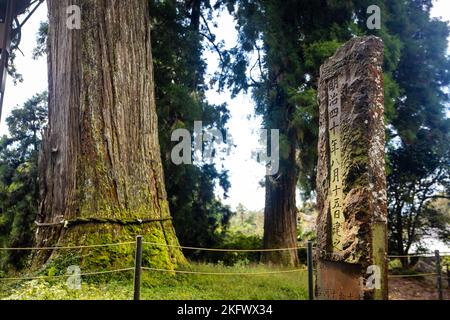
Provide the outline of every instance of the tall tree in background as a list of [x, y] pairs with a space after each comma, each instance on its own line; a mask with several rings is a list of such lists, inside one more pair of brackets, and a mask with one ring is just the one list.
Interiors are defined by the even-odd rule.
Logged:
[[[155, 101], [150, 35], [149, 5], [147, 0], [131, 0], [125, 4], [115, 1], [81, 0], [76, 3], [81, 7], [81, 30], [70, 30], [66, 24], [66, 8], [73, 2], [68, 0], [48, 0], [49, 20], [49, 128], [44, 138], [40, 163], [40, 179], [41, 201], [38, 217], [37, 244], [42, 247], [58, 244], [82, 244], [132, 240], [139, 233], [148, 240], [173, 245], [178, 244], [172, 224], [165, 189], [158, 137], [158, 128]], [[178, 248], [148, 250], [144, 257], [150, 265], [171, 268], [184, 260]], [[116, 251], [103, 254], [102, 265], [124, 264], [132, 260], [132, 256], [116, 249], [110, 248]], [[36, 261], [45, 261], [50, 255], [39, 255]], [[89, 256], [83, 256], [81, 262], [91, 262]]]
[[[155, 85], [161, 147], [169, 203], [179, 241], [186, 245], [211, 247], [220, 245], [221, 237], [232, 212], [217, 199], [215, 192], [217, 181], [226, 195], [230, 186], [226, 169], [219, 171], [214, 164], [192, 165], [174, 165], [171, 159], [171, 152], [175, 142], [170, 141], [173, 130], [184, 128], [190, 132], [194, 132], [194, 121], [202, 121], [205, 128], [215, 127], [226, 135], [225, 125], [230, 117], [226, 105], [212, 105], [207, 102], [205, 95], [207, 88], [205, 81], [206, 63], [203, 58], [203, 54], [208, 46], [219, 46], [210, 27], [213, 11], [208, 1], [198, 0], [184, 2], [172, 0], [162, 2], [151, 0], [152, 43], [155, 71]], [[218, 152], [214, 158], [219, 157]]]
[[[448, 198], [449, 192], [450, 159], [449, 154], [450, 145], [449, 134], [450, 122], [446, 114], [446, 105], [449, 101], [449, 97], [443, 89], [450, 84], [450, 60], [447, 54], [449, 30], [447, 23], [431, 18], [430, 13], [432, 6], [432, 0], [384, 1], [356, 0], [359, 32], [379, 35], [385, 43], [385, 102], [388, 143], [387, 147], [388, 169], [389, 249], [392, 254], [406, 255], [414, 244], [419, 244], [425, 235], [440, 236], [444, 241], [448, 231], [448, 224], [442, 222], [448, 221], [445, 211], [433, 206], [433, 200], [437, 198]], [[365, 26], [366, 8], [374, 3], [382, 9], [382, 29], [370, 31]], [[406, 266], [407, 260], [402, 258], [402, 263]]]
[[[374, 34], [382, 38], [385, 44], [385, 61], [384, 65], [385, 87], [385, 102], [387, 133], [388, 189], [389, 249], [392, 254], [406, 255], [414, 244], [419, 244], [425, 235], [439, 235], [444, 241], [448, 231], [446, 212], [432, 205], [435, 198], [448, 198], [450, 160], [448, 151], [450, 146], [449, 133], [450, 123], [446, 113], [445, 105], [450, 100], [444, 89], [450, 82], [450, 60], [446, 53], [448, 46], [449, 27], [446, 23], [430, 17], [432, 0], [387, 1], [383, 0], [355, 0], [355, 14], [358, 34]], [[374, 4], [381, 8], [382, 25], [380, 30], [368, 30], [366, 26], [367, 8]], [[402, 259], [403, 265], [407, 263], [406, 259]]]
[[[297, 226], [296, 189], [299, 182], [306, 196], [314, 189], [318, 118], [316, 95], [317, 79], [321, 63], [334, 53], [340, 42], [347, 39], [352, 35], [350, 26], [352, 16], [351, 1], [307, 1], [248, 0], [234, 1], [218, 2], [226, 5], [236, 18], [239, 30], [239, 44], [231, 53], [228, 69], [229, 73], [219, 79], [223, 86], [227, 85], [232, 88], [234, 94], [251, 89], [256, 103], [256, 112], [263, 117], [265, 126], [270, 129], [280, 129], [280, 170], [277, 175], [266, 177], [266, 183], [264, 248], [293, 248], [297, 246]], [[293, 265], [299, 263], [296, 249], [284, 252], [272, 252], [265, 255], [265, 261]], [[252, 56], [257, 56], [256, 61], [252, 61]]]
[[[16, 108], [6, 120], [9, 130], [9, 135], [0, 138], [0, 247], [29, 247], [33, 245], [34, 223], [37, 212], [39, 197], [37, 181], [38, 173], [38, 151], [41, 140], [41, 135], [47, 121], [47, 92], [30, 98], [21, 108]], [[0, 264], [5, 270], [8, 265], [18, 269], [26, 266], [26, 259], [29, 253], [22, 251], [13, 251], [9, 252], [0, 252]]]
[[445, 211], [429, 210], [434, 198], [450, 198], [450, 120], [446, 114], [449, 97], [444, 88], [450, 84], [450, 59], [447, 52], [450, 30], [448, 24], [430, 17], [432, 1], [411, 0], [400, 4], [394, 4], [387, 2], [389, 9], [393, 14], [388, 26], [392, 33], [398, 36], [402, 43], [401, 58], [394, 78], [400, 89], [400, 93], [395, 102], [396, 116], [393, 120], [390, 129], [391, 142], [388, 151], [391, 168], [388, 178], [390, 241], [390, 251], [395, 254], [404, 255], [427, 234], [435, 236], [448, 234], [448, 224], [435, 224], [431, 222], [439, 220], [439, 216], [445, 215]]

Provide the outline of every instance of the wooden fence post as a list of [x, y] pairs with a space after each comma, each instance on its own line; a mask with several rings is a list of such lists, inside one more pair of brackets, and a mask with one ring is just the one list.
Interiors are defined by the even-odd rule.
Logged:
[[439, 250], [436, 250], [435, 253], [436, 263], [437, 281], [438, 296], [439, 300], [443, 300], [442, 280], [442, 270], [440, 260], [440, 255]]
[[308, 240], [307, 249], [307, 258], [308, 278], [308, 292], [309, 300], [314, 300], [314, 290], [313, 285], [314, 287], [313, 276], [313, 257], [312, 242]]
[[450, 273], [449, 264], [446, 265], [447, 270], [447, 274], [448, 288], [450, 288]]
[[142, 265], [142, 236], [137, 236], [136, 241], [135, 263], [134, 282], [134, 300], [140, 300], [141, 275]]

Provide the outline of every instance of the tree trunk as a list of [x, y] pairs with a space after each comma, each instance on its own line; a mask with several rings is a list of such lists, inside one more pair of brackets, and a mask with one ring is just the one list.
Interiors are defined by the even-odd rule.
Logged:
[[[295, 155], [295, 149], [291, 147], [291, 151], [288, 159], [281, 160], [280, 165], [280, 171], [279, 175], [271, 176], [266, 177], [265, 190], [266, 194], [265, 199], [264, 226], [264, 249], [297, 248], [297, 219], [296, 196], [296, 189], [298, 177], [298, 170]], [[270, 264], [279, 264], [289, 266], [295, 266], [299, 263], [297, 250], [280, 251], [266, 252], [263, 256], [263, 261]]]
[[396, 211], [396, 224], [397, 232], [396, 237], [397, 255], [401, 256], [400, 259], [403, 268], [407, 268], [408, 266], [408, 258], [406, 257], [402, 257], [406, 254], [405, 251], [403, 237], [403, 224], [402, 209], [403, 205], [399, 206]]
[[[97, 244], [124, 241], [133, 241], [136, 235], [143, 235], [145, 241], [174, 245], [178, 244], [171, 220], [164, 183], [158, 136], [150, 39], [149, 9], [147, 0], [116, 1], [112, 0], [48, 0], [49, 24], [49, 127], [44, 138], [40, 161], [40, 177], [41, 199], [38, 218], [37, 242], [39, 246], [86, 244]], [[100, 248], [98, 254], [83, 254], [80, 263], [84, 265], [94, 264], [103, 266], [129, 264], [133, 258], [133, 246], [124, 247]], [[144, 264], [171, 268], [185, 261], [179, 249], [145, 246]], [[66, 24], [66, 8], [73, 3], [81, 8], [81, 30], [70, 30]], [[45, 262], [52, 256], [52, 252], [37, 256], [39, 263]]]

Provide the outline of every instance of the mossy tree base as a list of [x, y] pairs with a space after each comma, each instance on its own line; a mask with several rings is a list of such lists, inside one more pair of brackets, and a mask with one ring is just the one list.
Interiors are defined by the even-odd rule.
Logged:
[[[138, 235], [143, 236], [144, 242], [158, 243], [162, 245], [143, 244], [143, 266], [162, 269], [172, 270], [187, 262], [179, 249], [172, 246], [178, 246], [177, 238], [168, 235], [163, 231], [172, 228], [170, 220], [164, 222], [135, 226], [105, 225], [85, 225], [69, 229], [59, 228], [58, 232], [61, 240], [57, 246], [95, 246], [81, 249], [66, 249], [54, 250], [45, 254], [36, 255], [34, 261], [35, 267], [41, 268], [44, 264], [44, 269], [60, 275], [66, 273], [68, 266], [79, 266], [82, 273], [134, 267], [135, 251], [135, 240]], [[126, 243], [129, 244], [96, 247], [100, 244], [115, 244]]]

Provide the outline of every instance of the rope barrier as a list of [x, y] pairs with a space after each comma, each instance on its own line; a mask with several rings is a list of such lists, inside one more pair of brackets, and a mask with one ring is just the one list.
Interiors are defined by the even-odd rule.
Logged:
[[425, 273], [421, 274], [405, 275], [389, 275], [388, 278], [402, 278], [417, 277], [434, 276], [438, 275], [436, 274], [438, 273]]
[[247, 275], [245, 276], [251, 275], [249, 276], [258, 275], [283, 274], [290, 273], [294, 273], [302, 271], [306, 271], [304, 269], [282, 270], [278, 271], [256, 272], [204, 272], [194, 271], [178, 270], [174, 270], [162, 269], [154, 268], [142, 267], [142, 270], [149, 271], [165, 272], [170, 273], [189, 274], [206, 275], [229, 276], [240, 276]]
[[0, 251], [31, 251], [52, 250], [65, 250], [76, 249], [93, 248], [108, 247], [115, 246], [119, 246], [135, 244], [135, 242], [124, 242], [122, 243], [101, 244], [97, 245], [91, 245], [69, 246], [62, 246], [48, 247], [44, 247], [40, 248], [36, 247], [10, 248], [0, 248]]
[[[184, 249], [189, 250], [207, 251], [214, 252], [241, 252], [245, 253], [256, 252], [274, 252], [296, 250], [302, 249], [306, 249], [306, 247], [281, 248], [267, 249], [235, 249], [213, 248], [194, 247], [186, 246], [165, 244], [161, 243], [149, 242], [144, 242], [142, 244]], [[90, 248], [117, 246], [135, 244], [135, 242], [125, 242], [121, 243], [115, 243], [107, 244], [91, 245], [69, 246], [38, 247], [5, 248], [0, 247], [0, 251], [28, 251], [51, 250], [64, 250]], [[436, 257], [432, 254], [413, 254], [409, 255], [390, 255], [387, 257], [393, 259], [398, 258], [409, 258], [420, 257], [431, 258]], [[450, 256], [450, 252], [444, 252], [440, 253], [441, 258], [442, 257]]]
[[[46, 276], [26, 277], [18, 277], [4, 278], [0, 278], [0, 281], [8, 281], [27, 280], [33, 280], [52, 279], [56, 279], [67, 278], [75, 275], [61, 275], [59, 276]], [[133, 268], [124, 268], [122, 269], [110, 270], [104, 271], [92, 272], [79, 274], [79, 276], [88, 276], [106, 274], [118, 273], [127, 271], [131, 271], [135, 269]]]
[[414, 254], [410, 255], [392, 255], [387, 257], [390, 258], [409, 258], [422, 257], [429, 258], [427, 257], [431, 258], [435, 256], [433, 255], [417, 254]]
[[72, 220], [64, 220], [59, 222], [49, 223], [43, 223], [35, 221], [36, 226], [43, 228], [46, 227], [46, 228], [62, 226], [65, 228], [69, 228], [74, 226], [88, 224], [117, 224], [125, 226], [126, 225], [140, 225], [149, 223], [169, 221], [173, 219], [169, 216], [168, 218], [150, 219], [133, 219], [129, 220], [125, 219], [109, 218], [80, 218]]
[[[388, 258], [411, 258], [418, 257], [431, 258], [435, 257], [435, 255], [430, 253], [431, 254], [420, 254], [402, 255], [389, 255]], [[450, 253], [448, 252], [441, 252], [438, 254], [442, 257], [445, 257], [450, 255]]]
[[177, 248], [189, 250], [207, 251], [214, 252], [267, 252], [271, 252], [288, 251], [293, 250], [306, 249], [306, 247], [285, 248], [273, 249], [234, 249], [208, 248], [194, 247], [175, 245], [166, 244], [149, 242], [143, 242], [143, 244], [167, 247]]

